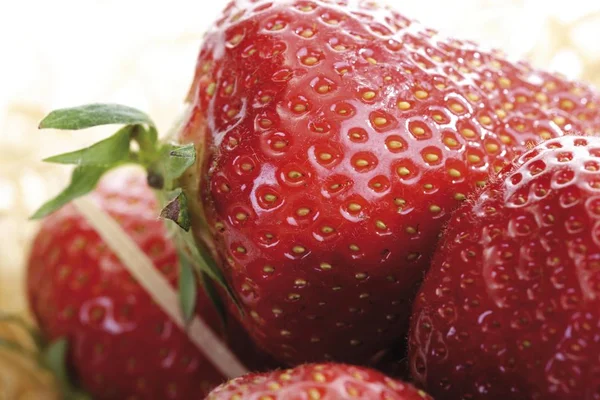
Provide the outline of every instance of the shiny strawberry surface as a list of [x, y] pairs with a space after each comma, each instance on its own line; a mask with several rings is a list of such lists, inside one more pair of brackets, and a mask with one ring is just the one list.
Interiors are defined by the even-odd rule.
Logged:
[[586, 86], [506, 59], [500, 52], [489, 51], [467, 41], [449, 39], [393, 11], [368, 1], [233, 1], [207, 35], [201, 51], [190, 96], [192, 109], [180, 138], [196, 143], [201, 155], [197, 171], [184, 181], [191, 199], [195, 228], [214, 252], [245, 311], [244, 325], [261, 346], [288, 364], [329, 359], [365, 363], [405, 335], [411, 302], [429, 262], [440, 232], [452, 210], [529, 144], [572, 131], [585, 132], [600, 128], [596, 93]]
[[376, 371], [361, 367], [339, 364], [310, 364], [299, 366], [290, 370], [284, 370], [261, 374], [251, 374], [231, 381], [219, 387], [208, 395], [207, 400], [336, 400], [355, 399], [376, 400], [432, 400], [425, 392], [418, 390], [411, 385], [390, 378]]
[[410, 340], [410, 364], [413, 375], [433, 395], [443, 399], [504, 399], [585, 400], [600, 399], [600, 137], [566, 136], [545, 142], [521, 157], [513, 168], [504, 173], [475, 198], [457, 211], [451, 220], [415, 303]]

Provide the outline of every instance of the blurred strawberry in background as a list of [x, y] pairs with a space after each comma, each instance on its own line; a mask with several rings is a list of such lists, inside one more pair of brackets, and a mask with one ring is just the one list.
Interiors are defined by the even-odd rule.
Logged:
[[[117, 251], [104, 241], [94, 227], [74, 205], [69, 205], [45, 219], [33, 243], [27, 271], [28, 298], [44, 339], [49, 342], [65, 337], [68, 341], [68, 358], [74, 377], [95, 399], [123, 399], [127, 398], [160, 399], [201, 399], [208, 391], [228, 377], [228, 365], [215, 366], [205, 353], [217, 351], [207, 339], [199, 338], [205, 347], [199, 349], [188, 336], [155, 302], [154, 296], [169, 296], [164, 292], [149, 293], [133, 277]], [[113, 218], [134, 242], [151, 260], [154, 268], [176, 289], [181, 271], [176, 250], [163, 221], [158, 218], [158, 204], [141, 171], [125, 169], [105, 176], [89, 200], [105, 214], [104, 218]], [[237, 356], [248, 370], [264, 370], [277, 366], [257, 350], [234, 319], [228, 317], [225, 329], [216, 310], [202, 287], [198, 287], [195, 314], [226, 342], [235, 346]], [[238, 375], [235, 368], [231, 375]]]

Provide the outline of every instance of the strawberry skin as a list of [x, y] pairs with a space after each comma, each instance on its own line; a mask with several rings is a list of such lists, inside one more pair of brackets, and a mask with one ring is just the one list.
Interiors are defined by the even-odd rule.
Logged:
[[526, 144], [572, 131], [585, 132], [600, 127], [597, 97], [587, 86], [536, 70], [524, 63], [511, 64], [499, 52], [483, 50], [469, 42], [449, 39], [373, 2], [339, 1], [240, 1], [232, 2], [205, 39], [189, 99], [193, 105], [180, 139], [197, 144], [202, 162], [182, 183], [191, 201], [196, 232], [214, 252], [245, 311], [244, 325], [260, 346], [287, 363], [326, 360], [365, 363], [405, 334], [412, 301], [445, 221], [466, 196], [487, 181], [489, 175], [526, 149]]
[[232, 400], [236, 399], [251, 400], [334, 400], [357, 399], [406, 400], [433, 400], [428, 395], [408, 384], [390, 378], [376, 371], [356, 366], [328, 363], [330, 364], [309, 364], [301, 365], [289, 370], [277, 371], [261, 374], [250, 374], [233, 380], [215, 389], [208, 395], [207, 400]]
[[[69, 205], [46, 218], [33, 244], [28, 266], [27, 282], [30, 305], [42, 332], [49, 341], [65, 336], [70, 342], [70, 361], [76, 376], [84, 387], [96, 399], [184, 399], [203, 398], [209, 390], [225, 380], [222, 375], [153, 301], [140, 285], [133, 279], [113, 253], [73, 206]], [[91, 198], [98, 206], [115, 218], [136, 243], [151, 259], [158, 270], [176, 287], [178, 276], [178, 258], [174, 245], [168, 237], [163, 221], [158, 219], [157, 203], [153, 193], [146, 185], [143, 175], [121, 172], [104, 178]], [[240, 351], [237, 356], [252, 367], [265, 367], [266, 357], [260, 358], [240, 326], [233, 324], [228, 329], [227, 335]], [[209, 299], [200, 291], [197, 302], [197, 315], [217, 332], [223, 334], [218, 316]]]
[[566, 136], [545, 142], [521, 157], [513, 168], [504, 172], [477, 197], [459, 209], [451, 220], [415, 303], [410, 336], [410, 364], [413, 375], [432, 395], [447, 399], [499, 399], [590, 400], [600, 397], [600, 137]]

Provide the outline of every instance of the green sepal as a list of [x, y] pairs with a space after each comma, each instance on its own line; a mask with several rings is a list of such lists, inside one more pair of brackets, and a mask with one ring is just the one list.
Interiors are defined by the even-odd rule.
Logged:
[[[197, 275], [213, 281], [224, 289], [230, 297], [241, 313], [242, 311], [241, 307], [231, 288], [228, 284], [223, 274], [214, 261], [208, 251], [195, 242], [193, 234], [191, 231], [186, 232], [170, 219], [167, 220], [173, 223], [166, 226], [176, 228], [168, 230], [172, 233], [174, 242], [179, 250], [180, 263], [185, 261], [193, 268]], [[222, 319], [225, 320], [225, 308], [221, 306], [216, 302], [215, 306], [219, 312]], [[214, 300], [214, 296], [208, 293], [211, 300]]]
[[183, 255], [181, 250], [179, 253], [179, 263], [180, 267], [179, 274], [179, 285], [178, 283], [180, 305], [186, 325], [190, 323], [195, 313], [197, 302], [197, 283], [194, 270], [190, 264], [188, 258]]
[[151, 126], [156, 126], [148, 115], [141, 111], [131, 107], [117, 104], [90, 104], [76, 107], [59, 109], [53, 111], [42, 120], [39, 125], [40, 130], [49, 128], [65, 130], [79, 130], [97, 126], [113, 124], [131, 125], [140, 124]]
[[72, 400], [91, 400], [91, 397], [75, 388], [70, 379], [67, 367], [67, 361], [68, 341], [64, 338], [60, 338], [47, 346], [42, 354], [43, 365], [52, 372], [57, 379], [62, 389], [65, 399]]
[[224, 303], [216, 288], [212, 279], [204, 273], [202, 273], [200, 278], [204, 289], [212, 304], [215, 308], [219, 316], [224, 329], [227, 325], [228, 313]]
[[160, 152], [158, 142], [158, 134], [155, 128], [153, 127], [146, 128], [141, 125], [132, 125], [135, 129], [131, 136], [132, 140], [136, 142], [139, 147], [139, 151], [136, 152], [137, 158], [134, 160], [139, 164], [148, 167], [150, 167], [160, 160]]
[[[175, 243], [180, 251], [181, 256], [187, 258], [198, 274], [204, 273], [220, 285], [231, 293], [227, 283], [222, 273], [214, 261], [211, 255], [198, 244], [196, 244], [193, 234], [190, 230], [178, 229], [172, 230]], [[166, 193], [160, 192], [163, 204], [167, 202], [167, 204], [161, 213], [161, 217], [174, 223], [180, 228], [188, 222], [182, 223], [183, 218], [189, 218], [189, 210], [187, 204], [187, 198], [180, 187], [171, 193], [172, 200], [166, 200]]]
[[[115, 104], [93, 104], [78, 107], [61, 109], [52, 112], [38, 125], [42, 129], [47, 128], [75, 130], [110, 124], [122, 124], [127, 125], [111, 137], [87, 148], [57, 156], [51, 157], [45, 161], [78, 165], [73, 172], [69, 186], [56, 197], [45, 204], [33, 215], [32, 219], [42, 218], [71, 201], [92, 191], [103, 174], [110, 169], [131, 162], [142, 166], [148, 171], [148, 184], [154, 188], [164, 190], [178, 189], [176, 197], [164, 208], [162, 217], [176, 222], [182, 229], [175, 229], [175, 237], [182, 265], [182, 272], [180, 278], [180, 302], [184, 316], [189, 320], [195, 308], [195, 300], [191, 287], [195, 282], [194, 272], [210, 285], [214, 282], [225, 289], [240, 311], [240, 305], [208, 250], [201, 245], [196, 245], [193, 235], [189, 230], [191, 225], [187, 201], [180, 188], [176, 188], [176, 182], [196, 161], [196, 152], [193, 145], [159, 144], [155, 123], [144, 113], [131, 107]], [[222, 318], [226, 318], [225, 308], [214, 286], [205, 285], [207, 292]], [[136, 143], [140, 149], [131, 146], [132, 141]], [[164, 200], [164, 191], [158, 195]]]
[[194, 164], [196, 160], [196, 150], [192, 144], [180, 146], [174, 145], [168, 145], [164, 146], [164, 156], [163, 156], [165, 168], [165, 178], [172, 181], [182, 176], [184, 172]]
[[92, 146], [75, 151], [54, 156], [45, 159], [42, 161], [55, 163], [81, 165], [106, 166], [116, 165], [114, 164], [127, 161], [130, 159], [130, 143], [132, 131], [135, 131], [135, 125], [128, 125], [118, 131], [110, 137], [94, 144]]
[[[151, 125], [146, 129], [140, 130], [136, 137], [136, 139], [140, 145], [140, 149], [144, 150], [150, 147], [150, 146], [155, 147], [158, 140], [158, 133], [155, 127]], [[135, 126], [140, 126], [139, 124]]]
[[196, 159], [196, 154], [194, 146], [190, 144], [181, 146], [170, 144], [165, 144], [161, 146], [157, 159], [148, 167], [148, 182], [151, 187], [158, 189], [172, 190], [176, 189], [176, 180], [182, 176], [184, 172], [194, 164]]
[[74, 169], [72, 175], [70, 184], [58, 195], [41, 206], [31, 217], [31, 219], [40, 219], [59, 209], [71, 201], [88, 193], [93, 190], [104, 173], [108, 171], [111, 167], [87, 166], [79, 166]]
[[46, 367], [52, 371], [60, 384], [66, 387], [71, 386], [66, 363], [66, 358], [68, 347], [68, 342], [64, 337], [49, 344], [44, 351], [42, 355], [42, 358]]
[[[157, 132], [153, 122], [145, 113], [130, 107], [116, 104], [92, 104], [78, 107], [55, 110], [40, 122], [40, 128], [48, 128], [77, 130], [100, 125], [113, 124], [123, 124], [127, 125], [110, 137], [89, 147], [49, 158], [44, 161], [66, 164], [73, 164], [77, 166], [73, 172], [69, 186], [53, 199], [47, 202], [35, 212], [31, 219], [39, 219], [57, 210], [69, 202], [88, 193], [93, 190], [104, 173], [111, 169], [127, 163], [133, 163], [138, 164], [146, 168], [150, 174], [160, 157]], [[158, 174], [152, 177], [159, 187], [163, 177]], [[131, 145], [134, 140], [138, 145], [139, 149], [133, 150]]]
[[238, 300], [235, 296], [232, 289], [226, 280], [222, 272], [217, 265], [212, 256], [206, 247], [200, 243], [195, 243], [192, 232], [188, 232], [182, 235], [181, 235], [186, 246], [190, 249], [192, 258], [196, 261], [193, 265], [197, 265], [201, 272], [206, 274], [211, 279], [221, 286], [225, 290], [240, 312], [240, 313], [244, 313]]
[[187, 252], [191, 262], [199, 273], [204, 273], [224, 288], [228, 289], [227, 283], [224, 277], [212, 259], [212, 257], [208, 257], [208, 261], [205, 253], [200, 251], [198, 245], [196, 245], [192, 232], [184, 232], [180, 230], [180, 234], [178, 235], [179, 243]]
[[187, 203], [187, 198], [181, 189], [176, 190], [176, 195], [162, 210], [160, 216], [164, 219], [170, 220], [174, 222], [182, 229], [187, 232], [191, 229], [191, 220]]

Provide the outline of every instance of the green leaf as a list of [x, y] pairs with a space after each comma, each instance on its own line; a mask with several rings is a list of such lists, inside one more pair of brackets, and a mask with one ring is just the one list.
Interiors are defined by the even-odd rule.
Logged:
[[191, 226], [191, 221], [188, 207], [187, 203], [187, 199], [184, 193], [180, 190], [177, 191], [178, 193], [175, 198], [168, 203], [162, 210], [160, 214], [161, 218], [170, 220], [174, 222], [181, 228], [186, 232], [190, 230]]
[[66, 364], [66, 358], [68, 347], [68, 342], [64, 337], [49, 344], [42, 355], [45, 366], [52, 371], [63, 388], [70, 388], [71, 386]]
[[[33, 215], [31, 219], [39, 219], [53, 212], [72, 200], [88, 193], [93, 190], [103, 174], [110, 169], [129, 162], [144, 166], [151, 173], [160, 157], [159, 147], [157, 145], [158, 135], [153, 122], [145, 113], [133, 108], [116, 104], [91, 104], [78, 107], [55, 110], [40, 122], [40, 128], [70, 129], [74, 130], [109, 124], [123, 124], [127, 125], [111, 136], [89, 147], [49, 158], [44, 161], [66, 164], [73, 164], [78, 166], [73, 173], [70, 185], [56, 197], [46, 203]], [[149, 182], [154, 182], [157, 187], [164, 180], [160, 174], [153, 173]], [[139, 149], [132, 149], [131, 144], [133, 140], [139, 145]]]
[[205, 292], [211, 301], [217, 312], [221, 320], [223, 327], [227, 326], [227, 316], [228, 314], [224, 303], [216, 288], [212, 279], [203, 272], [201, 275], [201, 281], [203, 285]]
[[180, 235], [185, 245], [189, 249], [192, 257], [193, 265], [197, 267], [199, 273], [204, 273], [211, 279], [221, 286], [228, 294], [238, 308], [242, 313], [242, 310], [238, 300], [235, 296], [232, 289], [227, 282], [222, 272], [217, 265], [209, 251], [200, 243], [196, 244], [192, 233], [180, 231]]
[[57, 210], [69, 202], [88, 193], [93, 190], [103, 174], [111, 168], [106, 167], [89, 166], [79, 166], [74, 169], [69, 186], [53, 199], [47, 202], [38, 209], [30, 219], [40, 219]]
[[144, 138], [144, 142], [145, 141], [152, 144], [152, 145], [156, 145], [156, 144], [158, 140], [158, 132], [154, 125], [149, 125], [149, 128], [143, 131]]
[[[212, 284], [214, 282], [223, 288], [232, 300], [238, 309], [243, 312], [240, 305], [231, 288], [228, 284], [223, 274], [214, 261], [209, 251], [204, 248], [201, 244], [196, 244], [192, 231], [185, 231], [176, 224], [171, 223], [167, 225], [168, 231], [173, 238], [174, 242], [178, 248], [181, 259], [186, 259], [198, 276], [202, 277], [203, 281], [208, 282], [212, 289], [207, 289], [207, 293], [217, 309], [224, 313], [225, 309], [219, 296], [216, 290]], [[166, 204], [169, 200], [165, 191], [156, 191], [161, 204]], [[181, 187], [174, 191], [175, 200], [182, 192]], [[225, 318], [226, 313], [221, 315], [222, 320]], [[170, 219], [167, 220], [174, 222]]]
[[67, 360], [68, 342], [66, 338], [61, 338], [48, 345], [42, 355], [43, 365], [52, 372], [57, 379], [64, 393], [64, 398], [68, 400], [91, 400], [91, 397], [87, 394], [75, 388], [70, 379], [67, 367]]
[[228, 284], [224, 276], [207, 250], [202, 246], [196, 243], [191, 231], [187, 232], [178, 227], [175, 230], [169, 229], [173, 234], [175, 243], [182, 257], [187, 257], [189, 263], [199, 275], [203, 274], [214, 281], [226, 291], [238, 308], [242, 311], [240, 305], [231, 288]]
[[180, 250], [179, 255], [180, 272], [179, 273], [179, 298], [182, 311], [186, 324], [190, 322], [194, 315], [196, 307], [197, 293], [197, 284], [195, 274], [193, 269], [189, 262], [189, 260]]
[[155, 127], [151, 126], [147, 129], [141, 125], [135, 125], [136, 129], [132, 134], [132, 138], [138, 143], [140, 149], [139, 153], [141, 158], [141, 162], [146, 163], [155, 161], [160, 157], [159, 150], [157, 145], [158, 139], [158, 135], [157, 131]]
[[155, 125], [148, 115], [143, 112], [131, 107], [117, 104], [91, 104], [76, 107], [54, 110], [41, 121], [39, 125], [40, 130], [50, 128], [66, 130], [78, 130], [102, 125], [117, 124], [143, 124], [151, 126]]
[[181, 146], [169, 146], [168, 158], [165, 160], [166, 168], [166, 176], [170, 179], [176, 179], [182, 176], [184, 172], [194, 164], [196, 160], [196, 152], [193, 144]]
[[193, 265], [197, 266], [198, 270], [205, 273], [219, 284], [225, 289], [229, 289], [227, 283], [219, 268], [216, 265], [213, 259], [204, 248], [196, 244], [191, 232], [184, 232], [182, 230], [180, 236], [186, 249], [189, 249], [191, 257], [193, 261]]
[[135, 125], [128, 125], [118, 131], [110, 137], [94, 144], [89, 147], [75, 151], [51, 157], [43, 161], [56, 163], [82, 165], [105, 166], [109, 166], [119, 162], [123, 162], [130, 159], [130, 146], [131, 134], [135, 129]]

